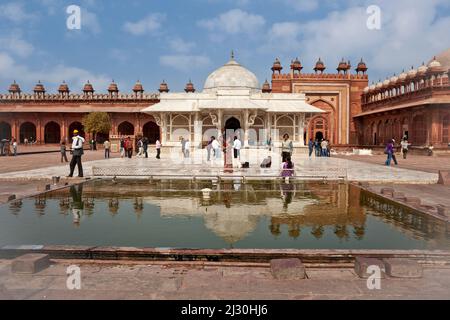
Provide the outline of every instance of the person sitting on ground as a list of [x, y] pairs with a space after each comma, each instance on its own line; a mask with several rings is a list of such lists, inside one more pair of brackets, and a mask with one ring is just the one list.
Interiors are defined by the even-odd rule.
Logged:
[[281, 176], [285, 178], [288, 177], [292, 177], [294, 174], [294, 164], [292, 161], [290, 156], [288, 156], [284, 162], [282, 164], [282, 169]]
[[262, 168], [271, 168], [272, 161], [271, 156], [269, 156], [263, 160], [260, 166]]

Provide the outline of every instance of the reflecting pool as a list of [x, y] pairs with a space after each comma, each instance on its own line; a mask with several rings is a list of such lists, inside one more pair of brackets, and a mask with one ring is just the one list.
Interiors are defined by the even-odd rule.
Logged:
[[0, 207], [0, 245], [72, 245], [195, 248], [297, 248], [320, 249], [448, 249], [450, 244], [450, 229], [447, 224], [384, 201], [348, 183], [298, 182], [287, 184], [275, 181], [241, 183], [237, 181], [216, 183], [212, 181], [93, 181], [86, 184], [51, 192], [37, 197], [14, 202]]

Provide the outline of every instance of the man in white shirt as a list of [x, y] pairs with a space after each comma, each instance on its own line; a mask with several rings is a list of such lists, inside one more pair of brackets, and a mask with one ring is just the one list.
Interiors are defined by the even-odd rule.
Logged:
[[189, 138], [185, 140], [184, 145], [184, 154], [185, 158], [189, 158], [190, 156], [190, 152], [191, 144]]
[[216, 138], [214, 137], [212, 137], [213, 141], [212, 142], [212, 146], [214, 153], [214, 158], [217, 159], [219, 158], [220, 154], [220, 145]]
[[235, 136], [234, 139], [233, 147], [234, 153], [234, 158], [236, 159], [240, 159], [240, 152], [242, 145], [241, 141]]
[[67, 177], [73, 177], [74, 169], [76, 164], [78, 168], [78, 177], [83, 177], [83, 171], [81, 159], [82, 155], [84, 154], [83, 149], [83, 145], [85, 141], [85, 139], [79, 135], [79, 131], [75, 129], [73, 133], [74, 135], [71, 150], [72, 154], [72, 158], [70, 164], [70, 173]]

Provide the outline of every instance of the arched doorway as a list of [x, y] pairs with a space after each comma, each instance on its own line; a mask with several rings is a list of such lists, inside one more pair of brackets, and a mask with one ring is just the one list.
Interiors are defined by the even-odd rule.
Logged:
[[[234, 134], [237, 130], [241, 129], [241, 125], [239, 120], [237, 118], [233, 117], [232, 117], [228, 119], [225, 124], [225, 131], [226, 133], [232, 130], [233, 130]], [[242, 139], [242, 137], [238, 137], [241, 139]]]
[[44, 135], [44, 139], [45, 143], [52, 144], [60, 143], [61, 139], [60, 126], [56, 122], [50, 121], [52, 122], [47, 123], [45, 127]]
[[11, 127], [8, 123], [4, 122], [0, 122], [0, 140], [7, 139], [7, 140], [11, 140]]
[[22, 144], [26, 138], [30, 142], [36, 142], [36, 127], [33, 123], [29, 122], [25, 122], [20, 126], [20, 130], [19, 135], [20, 135], [19, 139]]
[[311, 121], [310, 128], [310, 137], [313, 137], [315, 141], [316, 140], [320, 141], [325, 138], [330, 139], [329, 135], [328, 124], [328, 120], [320, 116], [315, 118]]
[[[68, 137], [71, 137], [73, 136], [73, 131], [78, 129], [80, 136], [85, 137], [84, 126], [79, 122], [74, 122], [70, 124], [69, 128]], [[71, 142], [71, 138], [70, 139]]]
[[125, 121], [125, 122], [120, 123], [118, 127], [118, 131], [119, 135], [130, 136], [134, 136], [134, 126], [129, 122]]
[[143, 127], [143, 136], [148, 138], [150, 144], [155, 144], [156, 142], [156, 140], [160, 140], [160, 128], [155, 122], [149, 121], [151, 122], [147, 122]]

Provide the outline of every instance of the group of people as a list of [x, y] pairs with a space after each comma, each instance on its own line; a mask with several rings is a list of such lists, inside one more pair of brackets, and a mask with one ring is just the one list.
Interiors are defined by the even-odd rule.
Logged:
[[[395, 153], [396, 146], [395, 145], [396, 143], [394, 138], [393, 138], [388, 141], [384, 152], [387, 156], [385, 163], [386, 166], [390, 166], [392, 161], [393, 161], [395, 165], [398, 165], [398, 162]], [[409, 146], [411, 145], [408, 141], [407, 137], [403, 137], [403, 138], [400, 144], [401, 150], [402, 156], [403, 154], [403, 159], [406, 159], [408, 154]]]
[[310, 158], [315, 150], [315, 156], [318, 157], [330, 157], [331, 155], [331, 145], [329, 140], [327, 139], [322, 139], [320, 142], [317, 138], [314, 142], [311, 138], [308, 143], [309, 155]]
[[0, 140], [0, 156], [17, 156], [17, 150], [18, 144], [16, 139], [14, 138], [10, 139], [12, 140], [4, 139]]
[[[133, 155], [134, 149], [133, 141], [130, 137], [120, 138], [120, 152], [121, 158], [127, 157], [131, 159]], [[150, 143], [148, 137], [142, 137], [137, 140], [136, 145], [136, 157], [143, 157], [148, 158], [149, 150], [149, 145]], [[156, 158], [160, 160], [160, 154], [162, 145], [158, 139], [156, 142]], [[107, 140], [104, 145], [105, 149], [105, 158], [109, 158], [110, 151], [108, 150], [108, 156], [106, 153], [107, 147], [110, 149], [110, 144]], [[105, 144], [108, 142], [106, 146]]]

